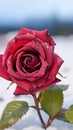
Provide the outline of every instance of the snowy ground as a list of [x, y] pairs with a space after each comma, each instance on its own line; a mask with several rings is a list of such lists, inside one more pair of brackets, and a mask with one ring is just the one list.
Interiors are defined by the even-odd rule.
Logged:
[[[68, 78], [62, 79], [61, 85], [62, 83], [66, 84], [69, 84], [69, 89], [66, 91], [64, 93], [65, 99], [64, 97], [64, 102], [63, 106], [66, 108], [68, 108], [72, 103], [73, 105], [73, 82], [72, 84], [73, 80], [73, 37], [72, 35], [67, 37], [59, 36], [53, 37], [56, 43], [55, 49], [55, 53], [56, 52], [64, 59], [64, 63], [61, 68], [60, 71], [63, 75], [67, 77]], [[27, 101], [30, 105], [33, 104], [32, 97], [29, 95], [27, 96], [23, 96], [15, 97], [13, 94], [15, 87], [15, 85], [12, 85], [8, 91], [7, 88], [10, 82], [7, 81], [1, 78], [0, 79], [0, 117], [2, 113], [4, 108], [9, 101], [16, 100], [23, 100]], [[31, 129], [40, 130], [45, 130], [41, 128], [41, 123], [40, 125], [38, 117], [37, 115], [35, 111], [36, 110], [31, 109], [30, 110], [25, 116], [14, 125], [11, 127], [7, 129], [4, 130], [33, 130]], [[73, 125], [71, 124], [60, 121], [55, 120], [52, 124], [53, 125], [46, 130], [73, 130]], [[4, 52], [5, 47], [8, 41], [14, 36], [16, 32], [11, 32], [13, 33], [9, 33], [5, 35], [1, 35], [0, 38], [0, 54]], [[47, 116], [45, 114], [45, 120], [47, 120]], [[44, 118], [44, 114], [43, 112], [43, 116]]]

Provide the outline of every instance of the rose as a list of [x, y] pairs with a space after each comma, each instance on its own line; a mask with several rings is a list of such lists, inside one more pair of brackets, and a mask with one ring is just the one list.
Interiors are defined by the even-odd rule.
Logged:
[[40, 91], [51, 86], [52, 85], [60, 81], [56, 76], [60, 67], [63, 62], [63, 61], [58, 55], [54, 53], [54, 46], [55, 44], [53, 40], [50, 35], [49, 35], [47, 30], [40, 31], [27, 29], [25, 28], [21, 28], [17, 35], [10, 41], [9, 42], [6, 49], [4, 54], [2, 55], [0, 55], [0, 76], [6, 79], [16, 83], [17, 85], [16, 89], [14, 93], [15, 95], [26, 94], [30, 94], [35, 92]]

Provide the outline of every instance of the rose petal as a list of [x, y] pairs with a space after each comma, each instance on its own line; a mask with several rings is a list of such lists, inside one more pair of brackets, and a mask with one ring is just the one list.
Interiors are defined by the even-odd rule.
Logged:
[[[34, 93], [45, 89], [50, 87], [55, 84], [61, 81], [61, 80], [57, 78], [56, 77], [54, 81], [50, 81], [50, 79], [47, 85], [46, 84], [41, 86], [42, 87], [37, 87], [36, 85], [35, 89], [33, 89], [31, 93]], [[30, 92], [29, 91], [29, 93], [30, 93]]]
[[19, 36], [24, 35], [28, 33], [32, 34], [34, 32], [30, 29], [22, 27], [18, 33], [17, 36]]
[[37, 87], [33, 88], [33, 86], [30, 90], [29, 88], [29, 91], [26, 91], [26, 88], [24, 89], [18, 86], [17, 86], [15, 90], [14, 95], [18, 95], [31, 94], [45, 89], [50, 87], [54, 84], [60, 82], [60, 80], [56, 78], [53, 82], [49, 83], [50, 84], [46, 86], [45, 84], [45, 86]]
[[[25, 73], [21, 70], [20, 61], [20, 56], [21, 58], [20, 54], [18, 59], [17, 57], [17, 64], [16, 62], [17, 69], [20, 75], [20, 77], [24, 78], [22, 79], [28, 79], [26, 80], [32, 81], [36, 80], [44, 75], [46, 70], [48, 66], [47, 62], [42, 59], [44, 58], [40, 57], [40, 58], [42, 65], [40, 69], [41, 70], [37, 70], [31, 73], [27, 73], [29, 72]], [[8, 73], [13, 73], [11, 71]], [[10, 70], [10, 69], [9, 68], [9, 70]], [[11, 68], [11, 70], [12, 70], [12, 69]]]
[[29, 94], [29, 92], [24, 89], [20, 88], [22, 87], [17, 86], [15, 90], [14, 95], [20, 95]]
[[54, 62], [52, 68], [51, 67], [49, 77], [53, 79], [57, 74], [60, 67], [64, 61], [60, 58], [62, 57], [60, 57], [56, 54], [54, 54]]
[[15, 39], [15, 43], [12, 49], [10, 54], [14, 54], [19, 48], [24, 46], [31, 41], [35, 39], [35, 36], [31, 34], [27, 34], [20, 36], [16, 36]]
[[27, 35], [22, 36], [24, 35], [16, 37], [13, 39], [8, 43], [7, 47], [3, 56], [3, 66], [7, 67], [6, 66], [6, 64], [8, 56], [14, 54], [19, 48], [23, 46], [27, 43], [31, 41], [35, 38], [35, 36], [26, 34]]
[[7, 59], [7, 66], [8, 70], [7, 70], [11, 77], [16, 77], [14, 78], [21, 80], [19, 79], [23, 79], [22, 78], [18, 72], [14, 70], [13, 66], [14, 62], [13, 60], [13, 56], [12, 55], [8, 57], [10, 58]]
[[48, 32], [48, 30], [46, 29], [41, 31], [28, 29], [26, 28], [21, 28], [17, 35], [17, 36], [24, 35], [28, 33], [32, 34], [40, 39], [45, 42], [48, 42], [50, 46], [54, 46], [55, 44], [54, 40], [52, 38]]
[[[30, 44], [27, 44], [27, 45], [16, 52], [15, 55], [14, 55], [15, 59], [16, 57], [19, 57], [17, 58], [17, 62], [16, 62], [17, 69], [22, 78], [24, 79], [27, 79], [31, 81], [33, 81], [36, 80], [37, 78], [40, 78], [42, 75], [44, 75], [45, 71], [46, 71], [46, 67], [48, 66], [47, 61], [44, 61], [45, 59], [44, 59], [44, 54], [43, 54], [44, 52], [42, 51], [40, 52], [41, 54], [40, 54], [39, 57], [40, 57], [42, 64], [42, 66], [40, 70], [37, 70], [35, 72], [32, 72], [32, 73], [28, 73], [29, 72], [25, 73], [21, 70], [20, 59], [22, 54], [21, 53], [25, 53], [25, 51], [28, 51], [28, 50], [36, 52], [35, 48], [37, 49], [37, 52], [39, 48], [36, 47], [34, 42], [30, 42]], [[9, 73], [13, 73], [11, 71]], [[43, 57], [40, 57], [40, 55]], [[39, 47], [41, 47], [40, 45]], [[32, 49], [31, 47], [33, 47]], [[34, 44], [32, 45], [32, 44]], [[29, 46], [29, 45], [31, 45]], [[38, 46], [38, 45], [37, 45]], [[43, 55], [43, 56], [42, 55]], [[45, 69], [44, 68], [45, 68]], [[10, 69], [9, 69], [10, 70]], [[11, 69], [12, 70], [12, 69]]]
[[42, 41], [42, 45], [44, 48], [45, 53], [47, 62], [48, 62], [48, 66], [50, 67], [52, 65], [53, 61], [54, 48], [53, 46], [49, 46], [48, 43], [43, 43]]
[[0, 76], [8, 80], [11, 80], [10, 76], [4, 67], [3, 68], [2, 61], [3, 55], [0, 55]]
[[32, 88], [32, 82], [31, 82], [27, 80], [18, 80], [13, 77], [12, 76], [12, 80], [19, 86], [21, 86], [19, 87], [27, 91], [28, 93]]
[[38, 41], [38, 39], [35, 39], [35, 40], [27, 44], [25, 48], [28, 46], [30, 49], [30, 51], [32, 47], [32, 52], [34, 50], [38, 52], [40, 54], [45, 61], [45, 54], [44, 49], [42, 45], [42, 41]]
[[59, 69], [63, 62], [63, 61], [59, 56], [55, 54], [53, 57], [54, 58], [54, 62], [51, 68], [46, 70], [46, 71], [42, 77], [39, 78], [41, 79], [37, 79], [36, 81], [34, 81], [36, 86], [41, 87], [42, 86], [46, 86], [53, 82], [55, 79]]
[[52, 38], [48, 32], [48, 30], [46, 28], [45, 30], [39, 31], [34, 31], [34, 34], [36, 32], [37, 33], [37, 37], [43, 41], [49, 43], [50, 46], [54, 46], [55, 44], [54, 40]]

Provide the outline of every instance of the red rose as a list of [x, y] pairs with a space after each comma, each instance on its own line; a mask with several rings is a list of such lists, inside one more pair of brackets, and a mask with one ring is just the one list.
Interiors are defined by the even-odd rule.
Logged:
[[49, 87], [54, 84], [60, 81], [56, 76], [60, 67], [63, 62], [63, 61], [58, 55], [54, 53], [54, 46], [55, 44], [53, 40], [49, 34], [48, 35], [48, 30], [39, 31], [35, 30], [30, 30], [25, 28], [21, 28], [17, 35], [9, 42], [6, 49], [4, 54], [2, 55], [0, 55], [0, 76], [8, 80], [15, 82], [17, 85], [16, 89], [14, 93], [15, 95], [26, 94], [30, 94], [44, 89]]

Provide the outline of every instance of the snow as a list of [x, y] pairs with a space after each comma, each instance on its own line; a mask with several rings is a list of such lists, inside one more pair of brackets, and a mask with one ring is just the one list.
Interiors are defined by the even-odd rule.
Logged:
[[[60, 84], [69, 84], [69, 87], [67, 91], [64, 91], [64, 100], [63, 107], [68, 108], [72, 103], [73, 105], [73, 82], [72, 84], [73, 80], [73, 57], [72, 59], [73, 53], [73, 36], [71, 35], [66, 37], [62, 36], [57, 36], [53, 37], [56, 43], [55, 49], [55, 53], [56, 51], [64, 60], [64, 62], [60, 70], [60, 72], [62, 75], [68, 77], [66, 78], [62, 78], [60, 77], [62, 80]], [[8, 89], [7, 89], [10, 83], [11, 82], [4, 80], [6, 79], [0, 78], [0, 116], [1, 116], [4, 109], [8, 102], [12, 101], [13, 100], [23, 100], [27, 101], [31, 106], [34, 103], [32, 97], [30, 95], [26, 96], [19, 96], [15, 97], [13, 94], [13, 93], [15, 89], [16, 85], [14, 84]], [[16, 124], [9, 128], [5, 129], [6, 130], [33, 130], [31, 129], [39, 130], [43, 130], [45, 129], [41, 128], [41, 124], [40, 124], [38, 116], [35, 110], [31, 109], [30, 108], [30, 112], [29, 110], [26, 115], [22, 117], [23, 118], [16, 123]], [[46, 129], [49, 130], [73, 130], [73, 125], [68, 123], [66, 123], [62, 121], [55, 120], [49, 128]], [[6, 46], [6, 44], [9, 40], [15, 36], [16, 32], [11, 32], [5, 35], [1, 35], [0, 38], [0, 54], [3, 53]], [[43, 117], [46, 122], [47, 119], [47, 115], [44, 113], [42, 113]]]
[[[44, 129], [38, 126], [34, 125], [35, 126], [31, 126], [27, 128], [23, 129], [24, 130], [33, 130], [31, 129], [36, 130], [44, 130]], [[54, 127], [50, 127], [45, 130], [58, 130]]]

